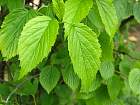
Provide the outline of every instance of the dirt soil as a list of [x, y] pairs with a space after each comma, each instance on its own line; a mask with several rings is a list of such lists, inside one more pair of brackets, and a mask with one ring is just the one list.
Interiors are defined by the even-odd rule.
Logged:
[[136, 50], [140, 51], [140, 25], [136, 25], [138, 26], [134, 26], [130, 28], [129, 35], [129, 40], [135, 42], [136, 44]]

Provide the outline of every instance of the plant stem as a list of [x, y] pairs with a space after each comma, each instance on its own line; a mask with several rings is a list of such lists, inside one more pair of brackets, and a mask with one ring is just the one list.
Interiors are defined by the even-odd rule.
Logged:
[[35, 96], [33, 95], [32, 95], [34, 103], [34, 105], [37, 105]]

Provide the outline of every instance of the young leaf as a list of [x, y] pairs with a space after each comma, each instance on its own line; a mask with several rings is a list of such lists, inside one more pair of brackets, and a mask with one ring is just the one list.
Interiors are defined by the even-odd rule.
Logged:
[[133, 13], [136, 20], [140, 23], [140, 3], [138, 2], [136, 2], [133, 9]]
[[105, 27], [106, 32], [109, 34], [111, 39], [112, 39], [118, 27], [118, 21], [116, 12], [115, 8], [113, 4], [113, 0], [96, 0], [96, 1], [100, 15], [103, 23]]
[[62, 0], [52, 0], [53, 6], [54, 11], [57, 17], [61, 20], [62, 20], [64, 13], [65, 8], [64, 3], [64, 1]]
[[140, 70], [138, 69], [132, 69], [132, 70], [129, 74], [129, 83], [130, 87], [134, 93], [139, 94], [140, 94]]
[[51, 17], [52, 18], [54, 18], [53, 8], [51, 4], [47, 6], [44, 6], [38, 9], [39, 14]]
[[109, 95], [112, 100], [115, 100], [117, 97], [121, 89], [122, 84], [120, 78], [119, 77], [115, 75], [116, 76], [114, 76], [107, 81], [107, 86]]
[[19, 37], [24, 26], [27, 21], [36, 16], [37, 16], [36, 12], [32, 10], [20, 9], [16, 9], [18, 10], [15, 10], [11, 12], [9, 13], [11, 14], [8, 14], [3, 22], [3, 23], [0, 30], [0, 47], [3, 57], [5, 57], [6, 61], [7, 60], [15, 56], [16, 54], [17, 56], [18, 41]]
[[78, 23], [84, 18], [88, 15], [89, 11], [92, 6], [93, 2], [92, 0], [67, 0], [65, 4], [65, 11], [63, 20], [65, 23], [65, 27], [64, 25], [65, 29], [65, 36], [66, 38], [69, 34], [70, 28], [71, 30], [71, 25], [68, 24], [73, 23]]
[[39, 16], [35, 18], [30, 20], [25, 26], [21, 34], [21, 36], [19, 40], [19, 44], [18, 48], [19, 54], [19, 58], [21, 67], [20, 74], [19, 78], [21, 78], [29, 72], [39, 64], [43, 59], [43, 58], [47, 57], [50, 51], [51, 51], [51, 48], [54, 44], [57, 36], [58, 30], [58, 26], [59, 28], [58, 22], [56, 20], [52, 20], [52, 19], [46, 16]]
[[62, 73], [64, 81], [70, 88], [74, 91], [77, 89], [80, 84], [80, 80], [76, 74], [74, 73], [73, 66], [70, 64], [64, 65], [67, 66], [63, 69], [65, 70], [62, 70]]
[[70, 33], [68, 37], [68, 46], [69, 52], [74, 68], [75, 74], [76, 72], [82, 82], [82, 88], [80, 89], [87, 91], [90, 87], [92, 83], [96, 76], [96, 74], [99, 68], [100, 64], [100, 58], [101, 54], [100, 45], [98, 42], [97, 35], [88, 27], [83, 24], [77, 24], [77, 25], [72, 27]]
[[107, 79], [111, 78], [114, 74], [114, 70], [115, 70], [113, 63], [110, 61], [103, 61], [101, 64], [100, 72], [102, 77], [107, 80]]
[[40, 82], [43, 88], [49, 93], [54, 89], [57, 84], [57, 82], [58, 82], [60, 77], [60, 73], [58, 69], [56, 67], [52, 66], [48, 66], [42, 70], [40, 74]]

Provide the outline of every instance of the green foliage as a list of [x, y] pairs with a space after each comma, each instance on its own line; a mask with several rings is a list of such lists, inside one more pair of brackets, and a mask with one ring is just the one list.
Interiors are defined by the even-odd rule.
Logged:
[[0, 52], [1, 50], [0, 59], [0, 105], [74, 105], [140, 105], [140, 99], [139, 97], [140, 93], [140, 55], [139, 51], [136, 51], [137, 46], [129, 39], [129, 28], [140, 23], [140, 0], [40, 0], [40, 4], [35, 4], [33, 0], [0, 0]]
[[132, 3], [129, 2], [129, 0], [115, 0], [113, 1], [114, 3], [114, 7], [115, 5], [117, 15], [120, 23], [119, 24], [121, 23], [122, 19], [126, 19], [127, 18], [131, 15], [133, 14], [133, 7]]
[[97, 4], [98, 9], [103, 23], [107, 32], [110, 36], [112, 39], [118, 27], [118, 22], [115, 8], [113, 4], [113, 0], [95, 0]]
[[100, 70], [101, 75], [104, 79], [108, 79], [112, 77], [114, 74], [114, 68], [115, 70], [113, 63], [109, 61], [106, 61], [102, 62]]
[[140, 89], [139, 91], [140, 87], [139, 83], [140, 81], [140, 77], [139, 79], [140, 74], [140, 70], [138, 69], [134, 69], [130, 72], [129, 77], [129, 83], [130, 87], [136, 94], [140, 94]]
[[9, 5], [7, 5], [10, 11], [11, 11], [18, 8], [24, 8], [24, 6], [25, 0], [7, 0], [7, 4]]
[[68, 37], [68, 46], [69, 52], [74, 68], [74, 70], [80, 78], [82, 83], [82, 91], [88, 91], [89, 87], [90, 87], [92, 82], [95, 78], [95, 77], [100, 65], [100, 59], [101, 53], [100, 46], [97, 39], [97, 35], [89, 28], [86, 26], [82, 24], [77, 24], [77, 26], [73, 26], [71, 29], [71, 31]]
[[117, 76], [115, 75], [107, 81], [107, 85], [109, 96], [110, 96], [112, 100], [116, 99], [121, 89], [122, 85], [120, 78]]
[[63, 70], [62, 71], [62, 75], [65, 83], [74, 91], [76, 91], [76, 88], [77, 90], [80, 84], [80, 79], [78, 77], [74, 72], [72, 64], [68, 64], [70, 63], [66, 64]]
[[66, 37], [68, 36], [70, 31], [71, 31], [71, 24], [79, 23], [84, 18], [87, 16], [89, 11], [92, 6], [93, 2], [92, 0], [68, 0], [67, 2], [66, 0], [65, 7], [65, 11], [63, 19], [64, 23], [65, 33], [65, 37]]
[[44, 6], [38, 9], [39, 14], [48, 16], [52, 18], [54, 18], [53, 8], [52, 5], [47, 5], [49, 6]]
[[41, 71], [40, 78], [40, 82], [44, 89], [49, 93], [51, 92], [53, 88], [57, 85], [57, 81], [58, 82], [60, 77], [60, 73], [58, 69], [57, 68], [52, 66], [49, 66], [45, 68]]
[[[21, 68], [20, 73], [20, 77], [18, 78], [21, 78], [33, 69], [38, 64], [43, 60], [43, 58], [47, 57], [51, 49], [51, 48], [54, 44], [57, 36], [58, 30], [58, 22], [56, 20], [52, 20], [52, 19], [46, 16], [38, 16], [38, 17], [31, 19], [25, 26], [21, 34], [19, 41], [18, 52], [19, 50], [19, 57]], [[32, 30], [32, 32], [29, 31]], [[28, 66], [27, 64], [28, 61]]]
[[140, 7], [140, 3], [138, 2], [137, 1], [134, 5], [133, 12], [135, 17], [138, 22], [140, 22], [140, 13], [139, 15]]
[[18, 54], [17, 50], [18, 46], [18, 40], [21, 34], [21, 32], [26, 22], [32, 18], [36, 16], [36, 12], [32, 10], [29, 11], [25, 9], [18, 9], [13, 11], [9, 14], [8, 14], [3, 22], [2, 27], [1, 25], [0, 36], [0, 44], [1, 44], [0, 48], [3, 55], [3, 58], [4, 56], [6, 60], [11, 58]]
[[62, 0], [52, 0], [54, 11], [57, 16], [60, 20], [62, 20], [64, 13], [65, 8], [64, 5], [64, 1]]

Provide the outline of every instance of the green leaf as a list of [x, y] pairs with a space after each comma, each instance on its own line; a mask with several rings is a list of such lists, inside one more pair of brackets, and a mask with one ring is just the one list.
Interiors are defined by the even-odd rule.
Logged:
[[79, 99], [88, 99], [92, 97], [93, 97], [95, 91], [100, 87], [102, 83], [102, 79], [100, 75], [100, 73], [98, 76], [98, 73], [95, 80], [93, 80], [91, 87], [89, 89], [88, 93], [84, 91], [80, 91], [80, 93], [78, 95]]
[[113, 61], [113, 50], [114, 46], [113, 45], [113, 41], [110, 41], [110, 37], [109, 36], [106, 32], [102, 32], [99, 37], [99, 42], [101, 46], [102, 52], [102, 56], [101, 60], [104, 61]]
[[7, 0], [7, 5], [10, 11], [11, 11], [18, 8], [24, 8], [25, 0]]
[[97, 8], [98, 8], [96, 4], [97, 3], [93, 3], [93, 7], [91, 8], [89, 13], [88, 16], [87, 16], [91, 23], [96, 26], [99, 30], [103, 30], [104, 28], [101, 18], [99, 12]]
[[133, 61], [130, 61], [129, 58], [125, 58], [120, 62], [119, 67], [119, 69], [121, 73], [127, 76], [129, 75], [129, 73], [131, 70], [133, 66]]
[[68, 85], [62, 84], [59, 85], [58, 84], [55, 90], [56, 95], [57, 95], [59, 100], [59, 104], [58, 103], [54, 105], [75, 105], [74, 104], [76, 98], [76, 94], [75, 93], [71, 91], [71, 89], [66, 86]]
[[118, 21], [116, 12], [115, 8], [113, 4], [113, 0], [96, 0], [96, 1], [100, 15], [103, 23], [105, 27], [106, 32], [109, 34], [111, 39], [112, 39], [115, 33], [118, 28]]
[[63, 79], [66, 84], [74, 91], [77, 89], [80, 84], [80, 80], [76, 74], [74, 73], [73, 66], [72, 65], [68, 63], [67, 65], [66, 63], [64, 70], [62, 70]]
[[[109, 94], [108, 96], [107, 88], [105, 86], [101, 86], [98, 90], [95, 91], [93, 98], [91, 98], [88, 100], [86, 100], [86, 105], [113, 105], [111, 100], [110, 99]], [[114, 105], [115, 105], [115, 104], [114, 103]]]
[[[55, 99], [55, 97], [51, 94], [46, 94], [48, 93], [43, 91], [40, 97], [39, 96], [40, 100], [41, 101], [39, 101], [41, 105], [55, 105], [56, 102], [57, 104], [57, 99]], [[57, 98], [57, 97], [56, 96], [56, 98]], [[47, 100], [47, 101], [46, 102], [46, 100]]]
[[19, 54], [19, 58], [21, 67], [20, 74], [19, 78], [21, 78], [29, 72], [39, 64], [43, 59], [43, 58], [47, 57], [50, 51], [51, 51], [51, 47], [54, 45], [57, 35], [59, 26], [57, 21], [50, 18], [46, 16], [39, 16], [35, 18], [30, 20], [25, 26], [21, 34], [21, 36], [19, 40], [19, 44], [18, 48]]
[[100, 72], [102, 77], [107, 80], [107, 79], [111, 78], [114, 74], [114, 70], [115, 70], [113, 63], [110, 61], [103, 61], [101, 64]]
[[107, 81], [107, 86], [109, 95], [112, 100], [115, 100], [117, 97], [121, 89], [122, 85], [122, 83], [119, 77], [115, 75], [116, 76], [114, 76]]
[[64, 17], [63, 21], [65, 22], [72, 23], [78, 23], [84, 18], [88, 15], [89, 11], [92, 6], [93, 2], [92, 0], [67, 0], [65, 4], [65, 10]]
[[100, 45], [98, 42], [97, 35], [88, 27], [83, 24], [77, 24], [77, 25], [72, 27], [68, 38], [68, 46], [69, 52], [73, 65], [75, 73], [78, 75], [82, 82], [82, 87], [81, 89], [85, 91], [89, 91], [88, 90], [96, 76], [96, 74], [100, 66], [100, 58], [101, 54]]
[[0, 83], [0, 95], [5, 96], [7, 97], [10, 93], [10, 89], [8, 85]]
[[38, 9], [39, 14], [48, 16], [52, 18], [54, 18], [53, 8], [52, 5], [46, 5], [48, 6], [44, 6]]
[[69, 24], [73, 23], [72, 24], [81, 22], [81, 20], [87, 16], [91, 7], [92, 7], [93, 1], [91, 0], [67, 0], [65, 3], [65, 11], [63, 20], [65, 24], [64, 23], [65, 31], [65, 36], [66, 38], [69, 34], [70, 28], [71, 30], [71, 25]]
[[140, 3], [138, 2], [136, 2], [133, 9], [133, 13], [136, 20], [140, 23]]
[[102, 61], [100, 69], [101, 76], [105, 79], [107, 79], [113, 76], [115, 68], [114, 69], [113, 58], [113, 41], [110, 41], [109, 35], [105, 32], [102, 32], [99, 37], [99, 41], [101, 45], [102, 53], [102, 58], [101, 59]]
[[16, 54], [17, 56], [18, 51], [17, 53], [18, 44], [18, 40], [22, 30], [26, 22], [30, 19], [36, 16], [37, 16], [36, 12], [32, 10], [20, 9], [16, 9], [18, 10], [15, 10], [11, 12], [9, 13], [11, 14], [8, 14], [3, 22], [3, 23], [0, 30], [0, 47], [3, 57], [5, 57], [6, 61], [7, 60], [15, 56]]
[[17, 91], [18, 94], [23, 95], [28, 95], [26, 96], [31, 95], [35, 95], [36, 91], [37, 93], [38, 85], [38, 80], [36, 79], [34, 79], [33, 83], [30, 81], [26, 81]]
[[53, 9], [57, 17], [61, 20], [62, 20], [64, 13], [65, 8], [64, 3], [64, 1], [62, 0], [52, 0], [53, 5]]
[[57, 82], [58, 82], [60, 77], [60, 73], [58, 69], [56, 67], [52, 66], [48, 66], [42, 70], [40, 74], [40, 82], [43, 88], [49, 93], [54, 89], [57, 84]]
[[120, 25], [122, 20], [127, 18], [133, 14], [133, 6], [131, 2], [130, 4], [128, 0], [114, 0], [113, 2], [116, 9], [116, 12], [120, 23]]
[[0, 0], [0, 6], [1, 6], [7, 3], [7, 0]]
[[129, 83], [130, 87], [134, 93], [139, 94], [140, 94], [140, 69], [132, 69], [132, 70], [129, 74]]

